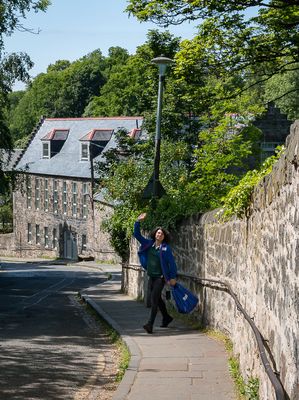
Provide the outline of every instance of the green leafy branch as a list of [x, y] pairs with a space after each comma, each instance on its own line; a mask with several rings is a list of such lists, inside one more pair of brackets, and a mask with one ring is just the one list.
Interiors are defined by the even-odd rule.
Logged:
[[226, 196], [222, 198], [223, 206], [221, 211], [219, 214], [221, 220], [226, 221], [234, 215], [241, 218], [245, 216], [248, 210], [250, 203], [252, 194], [255, 187], [263, 178], [271, 172], [274, 164], [281, 156], [285, 149], [285, 146], [278, 146], [276, 150], [276, 154], [266, 159], [259, 170], [248, 171], [245, 176], [241, 179], [237, 185], [230, 190]]

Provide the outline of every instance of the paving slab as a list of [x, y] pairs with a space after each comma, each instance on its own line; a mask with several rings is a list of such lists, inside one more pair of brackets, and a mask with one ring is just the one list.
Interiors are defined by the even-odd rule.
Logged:
[[236, 399], [235, 389], [228, 368], [228, 357], [223, 344], [185, 325], [181, 321], [175, 320], [166, 328], [159, 328], [162, 317], [158, 314], [156, 324], [152, 335], [146, 333], [142, 327], [148, 318], [149, 310], [143, 304], [128, 296], [121, 293], [121, 270], [113, 270], [113, 279], [95, 287], [83, 291], [81, 295], [112, 327], [118, 331], [128, 345], [131, 355], [131, 361], [122, 381], [114, 395], [112, 400], [232, 400]]

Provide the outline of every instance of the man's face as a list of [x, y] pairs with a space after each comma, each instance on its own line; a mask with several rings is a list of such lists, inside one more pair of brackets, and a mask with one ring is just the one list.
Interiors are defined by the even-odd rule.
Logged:
[[159, 228], [156, 232], [155, 237], [155, 239], [161, 242], [163, 241], [165, 236], [162, 230], [160, 229]]

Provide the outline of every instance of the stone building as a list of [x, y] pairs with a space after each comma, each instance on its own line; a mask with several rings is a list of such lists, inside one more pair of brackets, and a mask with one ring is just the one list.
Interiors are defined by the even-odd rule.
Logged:
[[125, 129], [131, 136], [138, 138], [141, 131], [142, 117], [114, 117], [112, 118], [48, 118], [42, 119], [34, 131], [27, 147], [20, 156], [15, 168], [20, 174], [20, 184], [14, 195], [14, 239], [10, 253], [18, 256], [35, 257], [47, 256], [52, 257], [62, 257], [68, 259], [78, 259], [78, 257], [92, 257], [99, 260], [114, 261], [119, 259], [109, 244], [109, 237], [101, 228], [101, 221], [113, 211], [111, 205], [101, 203], [100, 208], [93, 193], [93, 183], [98, 177], [94, 166], [96, 162], [101, 161], [103, 152], [116, 147], [115, 133], [121, 129]]
[[261, 142], [262, 158], [263, 160], [272, 155], [275, 154], [276, 147], [285, 143], [286, 138], [289, 134], [292, 121], [288, 120], [287, 115], [282, 113], [279, 108], [275, 106], [274, 102], [270, 102], [265, 113], [254, 121], [253, 123], [256, 127], [260, 129], [262, 133]]

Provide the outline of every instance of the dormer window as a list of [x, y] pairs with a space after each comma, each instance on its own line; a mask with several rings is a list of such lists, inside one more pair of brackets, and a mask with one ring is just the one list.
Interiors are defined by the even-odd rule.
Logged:
[[81, 143], [81, 161], [88, 161], [89, 159], [89, 144], [87, 143]]
[[81, 161], [87, 161], [91, 158], [93, 159], [99, 155], [103, 150], [111, 138], [113, 133], [113, 129], [94, 129], [88, 133], [80, 139], [81, 143]]
[[43, 154], [43, 158], [50, 158], [50, 142], [45, 142], [42, 144]]
[[43, 143], [42, 146], [43, 158], [51, 158], [60, 152], [60, 151], [68, 137], [69, 130], [63, 129], [54, 129], [41, 139]]

